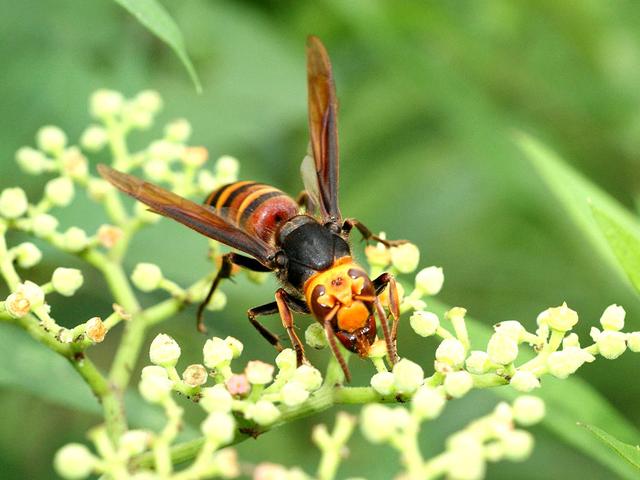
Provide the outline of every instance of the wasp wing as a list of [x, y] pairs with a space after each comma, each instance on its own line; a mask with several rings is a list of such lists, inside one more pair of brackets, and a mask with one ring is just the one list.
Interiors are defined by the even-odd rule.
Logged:
[[320, 196], [320, 211], [325, 220], [340, 221], [341, 217], [338, 202], [339, 165], [338, 150], [337, 119], [337, 102], [331, 65], [326, 49], [318, 38], [310, 35], [307, 42], [307, 71], [309, 124], [312, 150]]
[[99, 174], [120, 190], [150, 207], [152, 211], [175, 220], [192, 229], [210, 238], [242, 251], [252, 256], [265, 266], [271, 267], [276, 250], [272, 246], [258, 238], [251, 236], [230, 223], [210, 208], [188, 200], [165, 189], [142, 180], [134, 176], [123, 173], [104, 165], [98, 165]]

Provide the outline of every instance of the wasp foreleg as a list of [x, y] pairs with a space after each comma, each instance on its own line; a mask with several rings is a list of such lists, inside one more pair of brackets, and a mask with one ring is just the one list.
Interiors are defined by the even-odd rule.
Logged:
[[347, 218], [343, 223], [342, 227], [342, 231], [348, 236], [354, 226], [360, 232], [363, 237], [364, 241], [374, 241], [379, 242], [388, 247], [393, 247], [401, 245], [407, 243], [407, 240], [389, 240], [385, 239], [373, 234], [367, 227], [358, 220], [353, 218]]
[[290, 338], [293, 347], [296, 353], [296, 357], [298, 366], [306, 362], [303, 345], [296, 333], [294, 329], [294, 320], [290, 308], [291, 298], [284, 289], [281, 288], [276, 291], [275, 295], [277, 307], [283, 324]]
[[384, 312], [380, 300], [376, 299], [378, 315], [380, 319], [387, 344], [391, 361], [395, 363], [397, 356], [397, 334], [400, 315], [399, 303], [400, 303], [396, 281], [394, 276], [385, 272], [372, 281], [377, 295], [380, 295], [388, 285], [389, 310], [393, 318], [393, 322], [391, 332], [388, 331], [388, 326]]
[[221, 266], [213, 281], [205, 299], [199, 305], [197, 313], [197, 328], [201, 333], [206, 333], [206, 328], [204, 325], [204, 311], [214, 294], [221, 280], [231, 278], [232, 268], [234, 264], [253, 271], [262, 272], [267, 272], [272, 270], [263, 265], [255, 259], [232, 252], [226, 254], [221, 257]]

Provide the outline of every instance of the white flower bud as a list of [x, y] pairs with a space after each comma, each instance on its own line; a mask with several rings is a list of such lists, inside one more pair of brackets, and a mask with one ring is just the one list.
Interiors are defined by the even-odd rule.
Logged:
[[580, 346], [578, 334], [572, 333], [563, 338], [562, 342], [563, 348], [578, 347]]
[[512, 338], [517, 342], [519, 341], [522, 335], [526, 330], [520, 322], [513, 320], [508, 321], [503, 321], [493, 326], [496, 333], [504, 334]]
[[176, 159], [180, 158], [184, 149], [182, 145], [177, 144], [164, 140], [153, 141], [149, 146], [148, 151], [150, 156], [155, 159], [162, 160], [167, 162]]
[[576, 347], [572, 347], [551, 353], [547, 359], [547, 366], [550, 373], [558, 378], [564, 379], [575, 372], [585, 362], [590, 362], [594, 360], [594, 357], [590, 354]]
[[173, 382], [167, 378], [156, 375], [143, 375], [138, 387], [139, 387], [139, 391], [145, 400], [151, 403], [160, 403], [169, 397], [169, 395], [173, 387]]
[[5, 308], [7, 312], [11, 317], [16, 318], [21, 318], [28, 314], [32, 305], [22, 292], [14, 292], [7, 297], [5, 301]]
[[153, 158], [144, 163], [143, 168], [144, 174], [151, 180], [158, 182], [165, 180], [171, 173], [168, 162], [162, 159]]
[[626, 313], [623, 307], [614, 304], [607, 307], [600, 318], [600, 322], [604, 330], [613, 330], [617, 331], [621, 330], [624, 326], [624, 322]]
[[16, 153], [16, 161], [22, 170], [30, 174], [37, 175], [43, 172], [46, 167], [47, 159], [43, 153], [30, 147], [21, 147]]
[[640, 332], [632, 332], [628, 334], [627, 335], [627, 344], [629, 349], [633, 352], [640, 352]]
[[251, 384], [262, 385], [270, 383], [273, 379], [274, 367], [271, 365], [261, 361], [249, 361], [245, 369], [245, 374], [247, 378]]
[[308, 345], [313, 348], [318, 349], [322, 349], [328, 346], [324, 328], [319, 322], [314, 322], [306, 329], [305, 334], [305, 340]]
[[446, 393], [453, 398], [459, 398], [467, 394], [473, 388], [473, 378], [471, 374], [463, 370], [448, 373], [445, 378], [443, 385]]
[[61, 160], [63, 173], [75, 179], [85, 180], [88, 174], [88, 160], [76, 146], [66, 149], [62, 154]]
[[67, 251], [74, 252], [78, 252], [86, 248], [88, 244], [88, 238], [84, 230], [78, 227], [71, 227], [67, 229], [63, 236], [64, 247]]
[[411, 400], [411, 406], [413, 413], [417, 415], [420, 419], [429, 420], [438, 417], [441, 413], [446, 403], [446, 398], [441, 389], [425, 386], [423, 385], [416, 391]]
[[30, 268], [38, 264], [42, 258], [42, 253], [34, 243], [28, 242], [24, 242], [16, 247], [16, 260], [18, 264], [21, 268]]
[[410, 394], [416, 391], [423, 382], [424, 380], [424, 373], [422, 367], [415, 363], [407, 359], [402, 359], [395, 364], [392, 371], [394, 376], [395, 386], [396, 391], [401, 394]]
[[248, 394], [251, 389], [251, 385], [244, 374], [232, 374], [229, 378], [225, 380], [225, 386], [231, 395], [242, 396]]
[[471, 351], [465, 362], [466, 369], [473, 374], [482, 374], [486, 373], [490, 370], [491, 366], [491, 362], [487, 353], [483, 351]]
[[181, 118], [176, 120], [175, 120], [165, 126], [164, 132], [167, 139], [174, 142], [185, 142], [190, 137], [192, 130], [191, 126], [188, 120]]
[[626, 349], [626, 335], [622, 332], [611, 330], [605, 330], [600, 334], [596, 343], [601, 355], [606, 358], [612, 360], [618, 357], [624, 353]]
[[384, 339], [376, 339], [370, 347], [368, 354], [368, 358], [374, 359], [377, 358], [382, 358], [386, 357], [388, 353], [387, 349], [387, 345]]
[[61, 152], [64, 148], [66, 146], [67, 140], [66, 134], [59, 128], [55, 126], [44, 126], [39, 129], [36, 135], [36, 141], [40, 149], [45, 152], [56, 154]]
[[113, 187], [105, 180], [96, 178], [93, 178], [88, 181], [87, 190], [88, 194], [91, 199], [97, 202], [102, 202], [106, 198], [107, 194], [111, 191]]
[[281, 395], [282, 401], [285, 405], [292, 407], [304, 403], [309, 397], [309, 391], [305, 387], [305, 385], [298, 381], [293, 380], [286, 383], [283, 387], [281, 391]]
[[150, 360], [153, 364], [165, 367], [171, 367], [175, 366], [181, 354], [181, 349], [177, 342], [171, 337], [165, 334], [158, 334], [151, 343], [149, 353]]
[[409, 273], [414, 271], [418, 265], [420, 257], [420, 253], [418, 247], [411, 243], [405, 243], [396, 247], [391, 247], [390, 251], [391, 255], [391, 261], [394, 267], [401, 273]]
[[565, 302], [561, 306], [547, 309], [544, 313], [546, 312], [545, 320], [548, 325], [552, 328], [559, 331], [568, 331], [572, 329], [578, 321], [578, 314], [573, 310], [569, 308]]
[[392, 372], [387, 372], [385, 371], [374, 374], [370, 380], [370, 384], [375, 391], [381, 395], [390, 395], [394, 392], [395, 382], [395, 378]]
[[45, 189], [45, 197], [54, 205], [64, 207], [69, 205], [73, 199], [74, 195], [74, 186], [72, 181], [66, 177], [58, 177], [47, 182]]
[[218, 311], [222, 310], [226, 306], [227, 300], [226, 294], [218, 289], [213, 295], [210, 301], [206, 306], [207, 310], [214, 311]]
[[17, 293], [21, 293], [29, 302], [32, 308], [40, 306], [44, 303], [45, 296], [44, 292], [41, 287], [34, 283], [30, 281], [26, 281], [23, 283], [19, 284], [17, 289]]
[[146, 292], [150, 292], [158, 288], [163, 278], [162, 270], [155, 264], [151, 263], [138, 263], [134, 269], [133, 273], [131, 275], [131, 279], [134, 285], [140, 290]]
[[230, 412], [232, 408], [233, 397], [224, 385], [218, 384], [212, 387], [203, 388], [201, 392], [202, 396], [199, 404], [208, 412], [218, 411], [225, 412]]
[[3, 190], [0, 194], [0, 216], [10, 219], [18, 218], [25, 214], [28, 208], [28, 201], [24, 190], [18, 187], [13, 188], [8, 188]]
[[129, 457], [141, 454], [149, 448], [152, 439], [152, 435], [150, 432], [143, 430], [130, 430], [121, 435], [118, 441], [119, 450], [125, 453]]
[[90, 112], [94, 117], [103, 119], [106, 118], [111, 117], [121, 112], [124, 103], [124, 99], [121, 93], [112, 90], [100, 89], [93, 93], [90, 98]]
[[41, 237], [47, 237], [54, 233], [57, 228], [59, 223], [57, 219], [51, 215], [44, 213], [42, 213], [35, 216], [32, 221], [32, 226], [33, 232], [36, 236]]
[[536, 388], [540, 388], [540, 382], [536, 375], [529, 371], [523, 370], [517, 370], [510, 380], [510, 385], [518, 391], [526, 393], [531, 391]]
[[128, 104], [125, 108], [123, 113], [123, 117], [132, 127], [140, 129], [147, 129], [152, 125], [153, 121], [153, 114], [147, 111], [141, 110], [140, 108], [136, 108], [136, 105]]
[[541, 398], [529, 395], [518, 396], [514, 402], [512, 410], [515, 421], [519, 424], [525, 426], [531, 426], [541, 421], [545, 414], [545, 404]]
[[458, 340], [454, 338], [445, 338], [440, 344], [437, 349], [435, 355], [437, 361], [442, 362], [455, 367], [460, 366], [464, 363], [466, 355], [465, 349], [462, 343]]
[[480, 480], [485, 478], [486, 470], [486, 465], [484, 457], [481, 453], [474, 452], [470, 454], [469, 450], [459, 449], [455, 449], [449, 452], [449, 457], [447, 474], [449, 479], [462, 480]]
[[232, 351], [233, 353], [233, 358], [237, 358], [242, 354], [243, 350], [243, 345], [239, 340], [234, 337], [230, 336], [226, 336], [225, 341]]
[[203, 349], [204, 364], [209, 368], [214, 369], [226, 364], [232, 360], [233, 356], [233, 351], [229, 345], [222, 338], [214, 337], [205, 342]]
[[418, 310], [411, 315], [410, 320], [410, 326], [417, 334], [423, 337], [428, 337], [435, 334], [440, 325], [438, 316], [434, 313], [421, 310]]
[[239, 163], [237, 159], [233, 157], [228, 155], [224, 155], [219, 158], [216, 163], [215, 168], [216, 175], [219, 179], [221, 183], [226, 183], [236, 181], [239, 169]]
[[235, 431], [235, 421], [231, 414], [218, 411], [215, 411], [210, 413], [201, 425], [201, 430], [208, 441], [218, 446], [229, 444], [233, 440]]
[[363, 435], [372, 443], [382, 443], [389, 439], [395, 432], [396, 428], [393, 411], [389, 408], [385, 406], [377, 404], [368, 404], [362, 408], [360, 425]]
[[162, 107], [162, 99], [160, 95], [157, 91], [153, 90], [144, 90], [136, 95], [135, 99], [133, 100], [137, 108], [147, 111], [153, 114], [157, 113]]
[[[387, 266], [391, 263], [391, 255], [389, 249], [384, 245], [380, 243], [376, 245], [369, 245], [365, 247], [365, 254], [368, 262], [371, 266], [375, 267], [379, 267], [383, 268]], [[381, 232], [380, 236], [384, 235]]]
[[85, 323], [85, 334], [92, 342], [97, 343], [101, 343], [104, 339], [106, 335], [107, 331], [103, 321], [98, 317], [93, 317]]
[[204, 366], [200, 364], [191, 364], [185, 369], [182, 374], [182, 378], [185, 383], [186, 384], [191, 387], [195, 387], [200, 386], [206, 383], [208, 378], [208, 373]]
[[146, 366], [142, 369], [141, 374], [141, 379], [149, 377], [158, 377], [168, 379], [168, 373], [166, 369], [162, 367], [154, 365], [149, 365], [151, 366]]
[[204, 147], [188, 147], [184, 149], [181, 159], [184, 164], [188, 166], [195, 167], [200, 167], [205, 164], [208, 158], [208, 150]]
[[106, 224], [102, 224], [99, 228], [97, 232], [97, 238], [100, 244], [107, 249], [113, 248], [123, 236], [123, 230], [119, 227]]
[[502, 439], [502, 443], [504, 447], [505, 458], [514, 461], [521, 461], [529, 457], [533, 449], [534, 440], [532, 436], [529, 432], [522, 430], [514, 430], [508, 432]]
[[197, 179], [197, 184], [199, 189], [203, 192], [210, 192], [218, 188], [221, 184], [213, 174], [207, 170], [202, 170], [198, 172]]
[[271, 463], [264, 462], [257, 465], [254, 471], [253, 476], [253, 480], [289, 480], [289, 473], [286, 468], [280, 465], [275, 464]]
[[62, 477], [66, 479], [82, 479], [88, 477], [96, 465], [97, 459], [89, 450], [86, 446], [78, 443], [71, 443], [66, 445], [56, 452], [54, 459], [54, 467], [57, 473]]
[[89, 151], [96, 152], [101, 150], [106, 144], [108, 139], [106, 130], [102, 127], [98, 125], [91, 125], [86, 128], [82, 134], [80, 139], [80, 143], [82, 147]]
[[84, 281], [82, 272], [79, 269], [59, 267], [54, 270], [51, 281], [54, 290], [61, 295], [69, 297], [74, 295], [78, 289], [82, 286]]
[[444, 280], [444, 276], [443, 269], [440, 267], [430, 266], [419, 271], [415, 278], [415, 287], [424, 295], [428, 295], [430, 296], [438, 294], [442, 288]]
[[294, 350], [290, 348], [286, 348], [279, 353], [276, 358], [276, 364], [279, 370], [290, 371], [295, 369], [297, 365], [297, 361], [296, 354]]
[[512, 363], [518, 357], [518, 343], [510, 336], [503, 333], [494, 333], [490, 339], [487, 348], [488, 355], [491, 361], [498, 364], [505, 365]]
[[281, 413], [277, 407], [271, 402], [263, 400], [260, 400], [254, 404], [249, 405], [246, 412], [247, 418], [253, 420], [260, 425], [266, 426], [272, 424], [280, 417]]
[[314, 391], [318, 389], [322, 384], [322, 376], [319, 370], [307, 364], [303, 364], [295, 370], [292, 380], [300, 382], [309, 391]]

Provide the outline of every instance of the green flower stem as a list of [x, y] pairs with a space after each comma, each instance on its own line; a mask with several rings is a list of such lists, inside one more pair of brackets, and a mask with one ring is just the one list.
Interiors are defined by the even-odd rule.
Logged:
[[157, 472], [161, 478], [166, 478], [172, 473], [173, 467], [170, 454], [169, 447], [171, 443], [175, 438], [179, 431], [182, 419], [182, 410], [170, 396], [164, 403], [165, 412], [168, 419], [166, 426], [160, 434], [154, 441], [152, 450]]
[[336, 422], [333, 432], [330, 436], [325, 426], [321, 425], [316, 428], [313, 433], [313, 439], [322, 452], [322, 456], [318, 468], [316, 476], [318, 480], [334, 480], [338, 467], [342, 458], [342, 452], [347, 442], [353, 431], [356, 422], [354, 417], [342, 412], [337, 415]]

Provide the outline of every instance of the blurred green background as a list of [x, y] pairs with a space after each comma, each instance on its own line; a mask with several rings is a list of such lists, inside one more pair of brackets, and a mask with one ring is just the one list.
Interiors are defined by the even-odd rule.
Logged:
[[[630, 329], [640, 329], [638, 301], [626, 285], [604, 268], [512, 141], [513, 130], [522, 130], [541, 138], [586, 175], [632, 209], [638, 190], [638, 152], [640, 145], [640, 3], [587, 1], [455, 1], [447, 2], [339, 1], [210, 1], [164, 2], [185, 35], [186, 43], [205, 90], [198, 96], [174, 53], [113, 2], [23, 0], [4, 4], [0, 20], [2, 69], [0, 85], [0, 188], [22, 184], [32, 199], [40, 193], [44, 179], [23, 176], [16, 168], [13, 155], [21, 145], [32, 145], [35, 132], [43, 124], [58, 124], [75, 140], [89, 120], [86, 101], [93, 89], [110, 87], [131, 95], [145, 88], [157, 89], [166, 101], [162, 121], [185, 116], [194, 126], [193, 143], [207, 145], [213, 157], [228, 153], [241, 159], [241, 177], [271, 183], [295, 195], [302, 187], [297, 169], [307, 144], [304, 38], [312, 32], [324, 40], [333, 62], [340, 104], [341, 194], [342, 211], [395, 238], [408, 238], [420, 246], [424, 265], [444, 266], [446, 278], [441, 300], [466, 307], [472, 316], [489, 324], [516, 318], [532, 329], [539, 311], [566, 300], [584, 319], [580, 332], [586, 335], [607, 304], [624, 304]], [[27, 377], [22, 388], [1, 386], [0, 470], [3, 478], [50, 478], [52, 453], [67, 441], [78, 441], [100, 417], [75, 411], [33, 396]], [[185, 285], [208, 270], [205, 240], [167, 221], [138, 235], [127, 264], [155, 260], [168, 276]], [[489, 479], [586, 478], [613, 478], [603, 467], [538, 428], [535, 454], [524, 465], [504, 463], [489, 468]], [[266, 460], [313, 469], [318, 457], [310, 442], [310, 424], [333, 421], [333, 411], [277, 430], [238, 447], [242, 460], [253, 463]], [[248, 357], [272, 359], [272, 351], [245, 321], [245, 309], [270, 300], [275, 281], [258, 288], [242, 279], [225, 287], [230, 303], [224, 312], [210, 315], [211, 332], [243, 339]], [[579, 372], [635, 424], [639, 423], [638, 357], [628, 353], [613, 364], [602, 359]], [[443, 417], [423, 431], [424, 452], [439, 452], [447, 434], [491, 409], [496, 400], [491, 392], [477, 392], [451, 406]], [[388, 479], [399, 469], [394, 452], [367, 444], [356, 432], [340, 476], [361, 475], [371, 479]], [[85, 268], [86, 283], [79, 297], [54, 302], [54, 311], [76, 323], [111, 305], [98, 276]], [[203, 341], [194, 329], [194, 308], [158, 328], [178, 339], [188, 360], [196, 361]], [[61, 215], [64, 225], [78, 224], [91, 230], [101, 223], [95, 206], [81, 198]], [[403, 327], [400, 338], [401, 353], [412, 358], [428, 358], [435, 344], [418, 339]], [[46, 279], [55, 265], [79, 266], [74, 258], [53, 252], [35, 275]], [[34, 342], [4, 325], [0, 332], [18, 337], [17, 362], [30, 362], [26, 353]], [[117, 339], [111, 338], [93, 354], [106, 367]], [[371, 374], [369, 365], [353, 360], [362, 380]], [[321, 366], [327, 352], [311, 354]], [[135, 137], [141, 142], [153, 139], [153, 132]]]

